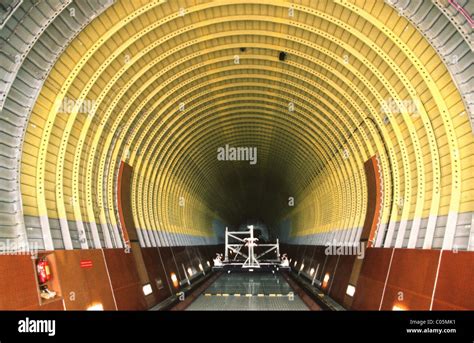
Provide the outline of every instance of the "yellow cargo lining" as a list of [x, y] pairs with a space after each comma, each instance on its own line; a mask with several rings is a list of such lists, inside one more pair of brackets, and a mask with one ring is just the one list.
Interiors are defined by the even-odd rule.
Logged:
[[[183, 17], [172, 4], [155, 1], [141, 5], [118, 1], [83, 30], [64, 52], [47, 79], [32, 113], [23, 150], [21, 181], [25, 214], [103, 223], [105, 218], [96, 208], [103, 210], [107, 200], [111, 224], [116, 224], [114, 174], [121, 159], [126, 159], [134, 168], [132, 203], [137, 227], [210, 236], [211, 220], [217, 216], [204, 199], [217, 191], [202, 186], [219, 187], [209, 182], [220, 172], [211, 147], [233, 142], [254, 142], [264, 154], [260, 158], [273, 167], [291, 162], [298, 155], [299, 165], [287, 177], [295, 182], [297, 207], [285, 214], [293, 220], [298, 235], [357, 227], [363, 223], [367, 198], [363, 162], [376, 153], [380, 155], [384, 177], [383, 223], [388, 220], [390, 198], [405, 202], [401, 213], [393, 206], [391, 221], [473, 210], [472, 152], [473, 140], [462, 100], [449, 74], [436, 52], [412, 25], [384, 3], [335, 1], [338, 3], [304, 1], [299, 5], [274, 1], [224, 1], [196, 4], [188, 0]], [[420, 98], [419, 115], [388, 113], [391, 125], [383, 125], [380, 105], [387, 98], [402, 100]], [[58, 103], [64, 99], [96, 100], [93, 118], [76, 112], [67, 115], [58, 113]], [[285, 50], [291, 57], [283, 67], [275, 58], [275, 51]], [[192, 158], [201, 169], [193, 171], [186, 163], [189, 151], [195, 152]], [[332, 157], [341, 142], [351, 157], [344, 159], [339, 151]], [[390, 174], [387, 157], [391, 160], [394, 183], [391, 195]], [[373, 124], [364, 117], [372, 118], [382, 133], [382, 142]], [[295, 18], [287, 17], [289, 5], [295, 8]], [[186, 198], [186, 207], [178, 207], [179, 196]], [[239, 65], [233, 65], [234, 54], [242, 56]], [[288, 112], [288, 102], [295, 103], [295, 112]], [[306, 128], [315, 134], [297, 135]], [[181, 102], [187, 103], [183, 113], [178, 109]], [[248, 47], [249, 52], [239, 53], [240, 46]], [[71, 206], [70, 198], [77, 199], [77, 206]], [[239, 121], [246, 111], [253, 114]], [[389, 156], [384, 152], [383, 143], [388, 147]], [[256, 142], [254, 132], [260, 132]]]

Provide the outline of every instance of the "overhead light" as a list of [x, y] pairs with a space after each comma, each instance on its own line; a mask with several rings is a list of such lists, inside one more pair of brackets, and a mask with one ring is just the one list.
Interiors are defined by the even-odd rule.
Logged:
[[314, 268], [311, 268], [310, 271], [310, 276], [313, 276], [315, 271]]
[[103, 310], [103, 305], [100, 303], [92, 305], [86, 309], [88, 310], [86, 311], [103, 311], [104, 309]]
[[347, 287], [346, 294], [351, 297], [353, 297], [355, 293], [356, 288], [352, 285], [350, 283]]
[[212, 266], [211, 265], [209, 261], [207, 261], [207, 262], [208, 267]]
[[201, 271], [203, 271], [203, 267], [201, 263], [200, 262], [198, 266]]
[[192, 276], [193, 274], [193, 272], [191, 268], [188, 268], [187, 271], [189, 276]]
[[297, 261], [295, 259], [294, 266], [295, 268], [297, 264]]
[[302, 271], [304, 267], [304, 264], [301, 264], [300, 269], [300, 271]]
[[144, 295], [147, 296], [153, 293], [152, 286], [149, 284], [145, 284], [142, 288]]
[[397, 305], [394, 305], [392, 309], [394, 311], [405, 311], [406, 309]]
[[325, 288], [326, 288], [330, 278], [330, 274], [328, 273], [326, 273], [323, 279], [322, 287]]
[[177, 288], [179, 287], [179, 282], [177, 277], [175, 273], [171, 273], [171, 279], [174, 287]]

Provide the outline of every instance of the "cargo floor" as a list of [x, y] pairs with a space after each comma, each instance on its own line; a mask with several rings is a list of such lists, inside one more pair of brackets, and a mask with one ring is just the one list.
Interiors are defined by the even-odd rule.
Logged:
[[208, 288], [186, 309], [191, 311], [202, 310], [210, 310], [219, 311], [232, 310], [237, 311], [252, 310], [287, 311], [292, 310], [299, 311], [308, 309], [302, 300], [295, 294], [290, 286], [280, 274], [264, 273], [232, 273], [228, 274], [224, 274], [220, 277]]

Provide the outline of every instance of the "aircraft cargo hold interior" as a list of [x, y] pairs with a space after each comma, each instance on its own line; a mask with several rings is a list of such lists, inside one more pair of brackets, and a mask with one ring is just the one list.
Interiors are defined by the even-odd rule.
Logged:
[[474, 311], [474, 2], [469, 0], [292, 0], [132, 0], [0, 0], [0, 311], [145, 311], [149, 312], [274, 311], [316, 312], [371, 311]]

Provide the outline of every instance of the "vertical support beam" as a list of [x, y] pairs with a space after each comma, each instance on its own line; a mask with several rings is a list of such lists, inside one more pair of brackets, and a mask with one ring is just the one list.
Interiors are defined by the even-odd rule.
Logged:
[[[86, 233], [85, 228], [82, 221], [76, 221], [77, 228], [79, 240], [80, 244], [82, 249], [89, 249], [89, 246]], [[67, 221], [66, 219], [66, 223], [67, 225]]]
[[474, 251], [474, 212], [472, 213], [471, 214], [471, 221], [470, 234], [469, 241], [467, 249], [469, 251]]
[[90, 226], [95, 249], [101, 249], [102, 247], [102, 246], [96, 223], [91, 221]]
[[186, 280], [189, 286], [191, 285], [191, 283], [189, 277], [189, 276], [184, 265], [185, 264], [181, 264], [182, 268], [184, 272], [185, 278], [186, 276]]
[[251, 225], [250, 227], [249, 225], [250, 232], [249, 251], [249, 258], [250, 266], [254, 266], [254, 238], [253, 225]]
[[315, 285], [314, 284], [316, 280], [317, 275], [319, 270], [320, 264], [318, 263], [317, 267], [314, 274], [314, 277], [313, 277], [311, 285]]
[[396, 224], [394, 221], [390, 221], [388, 227], [387, 234], [384, 241], [383, 247], [385, 248], [389, 248], [391, 247]]
[[54, 247], [48, 217], [46, 216], [40, 216], [40, 222], [44, 244], [45, 251], [46, 250], [54, 250]]
[[437, 216], [430, 214], [428, 220], [428, 224], [426, 230], [423, 246], [423, 249], [431, 249], [432, 247], [435, 229], [436, 229]]
[[104, 237], [105, 245], [106, 248], [113, 248], [112, 238], [111, 238], [108, 226], [106, 223], [102, 223], [101, 226]]
[[405, 237], [406, 230], [408, 225], [407, 220], [402, 220], [399, 225], [396, 239], [394, 247], [397, 248], [402, 248]]
[[454, 239], [456, 231], [457, 219], [458, 215], [457, 212], [449, 212], [443, 241], [442, 250], [451, 250], [453, 249]]
[[225, 257], [224, 261], [227, 262], [228, 262], [228, 227], [226, 227], [225, 232]]
[[407, 248], [412, 249], [413, 249], [416, 247], [416, 243], [417, 243], [420, 226], [421, 220], [421, 218], [417, 217], [418, 218], [414, 218], [413, 221], [411, 229], [408, 243]]
[[[65, 250], [72, 250], [73, 248], [72, 240], [70, 234], [69, 226], [66, 218], [59, 218], [59, 222], [63, 240]], [[81, 241], [81, 237], [80, 228], [78, 227], [79, 236], [79, 240]], [[81, 242], [81, 248], [86, 249], [88, 248], [83, 246], [83, 242]]]

